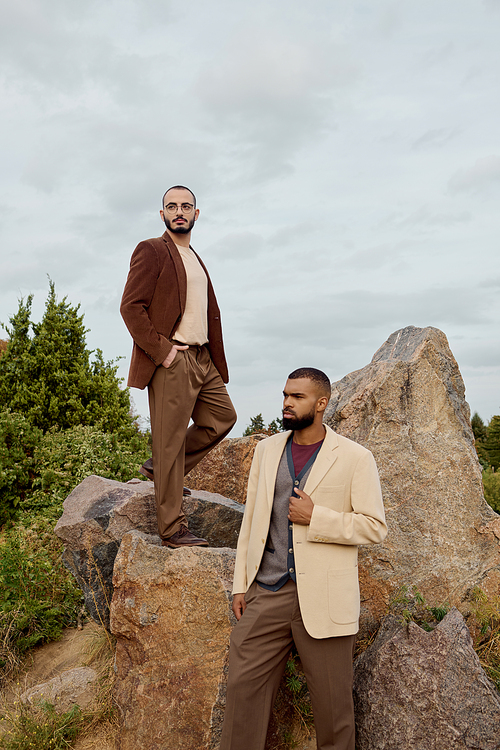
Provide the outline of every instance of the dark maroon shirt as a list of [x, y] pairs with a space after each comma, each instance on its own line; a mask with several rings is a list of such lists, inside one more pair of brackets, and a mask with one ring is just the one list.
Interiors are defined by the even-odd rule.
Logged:
[[300, 445], [295, 443], [292, 438], [292, 456], [296, 477], [302, 470], [307, 462], [321, 445], [323, 440], [310, 445]]

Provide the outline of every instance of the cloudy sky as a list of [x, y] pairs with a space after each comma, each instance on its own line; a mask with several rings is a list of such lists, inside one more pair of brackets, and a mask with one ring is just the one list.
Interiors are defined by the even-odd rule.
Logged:
[[[188, 184], [196, 192], [200, 213], [191, 242], [207, 263], [220, 303], [231, 378], [229, 389], [241, 418], [232, 434], [239, 435], [253, 415], [262, 412], [267, 422], [280, 413], [282, 388], [289, 370], [306, 364], [321, 368], [334, 380], [365, 365], [392, 332], [407, 325], [438, 327], [445, 332], [465, 380], [469, 405], [486, 420], [500, 412], [500, 95], [500, 0], [252, 0], [192, 0], [188, 4], [163, 0], [2, 0], [0, 31], [1, 89], [0, 141], [2, 154], [0, 209], [1, 242], [0, 321], [7, 323], [22, 296], [34, 293], [34, 319], [41, 317], [51, 276], [59, 296], [82, 305], [91, 348], [101, 347], [107, 360], [123, 355], [119, 371], [125, 377], [132, 343], [117, 311], [132, 251], [140, 240], [163, 233], [158, 213], [162, 192], [173, 183]], [[138, 412], [147, 414], [146, 392], [132, 391]]]

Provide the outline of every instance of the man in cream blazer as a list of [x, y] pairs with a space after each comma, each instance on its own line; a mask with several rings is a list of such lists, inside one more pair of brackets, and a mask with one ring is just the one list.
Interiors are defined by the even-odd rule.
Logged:
[[220, 750], [264, 750], [269, 717], [291, 647], [294, 642], [302, 663], [312, 701], [318, 750], [354, 750], [354, 716], [352, 696], [352, 659], [360, 607], [357, 561], [357, 545], [382, 542], [387, 532], [377, 467], [369, 450], [335, 433], [321, 422], [331, 394], [328, 376], [313, 368], [300, 368], [289, 375], [284, 391], [283, 425], [287, 431], [261, 441], [256, 448], [248, 482], [247, 500], [237, 548], [233, 590], [233, 611], [238, 621], [231, 636], [226, 707]]

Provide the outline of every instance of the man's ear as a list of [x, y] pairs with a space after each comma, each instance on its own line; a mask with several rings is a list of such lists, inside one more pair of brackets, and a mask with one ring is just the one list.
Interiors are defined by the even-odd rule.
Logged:
[[328, 404], [329, 400], [326, 396], [320, 398], [317, 402], [316, 409], [319, 412], [323, 412], [326, 408]]

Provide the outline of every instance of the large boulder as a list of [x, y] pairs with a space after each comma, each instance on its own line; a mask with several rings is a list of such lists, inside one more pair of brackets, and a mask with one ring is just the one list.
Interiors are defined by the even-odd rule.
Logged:
[[223, 693], [223, 679], [232, 624], [231, 619], [230, 597], [235, 551], [230, 549], [188, 548], [173, 550], [152, 544], [138, 532], [131, 532], [124, 536], [115, 564], [114, 589], [111, 611], [111, 630], [117, 638], [115, 696], [122, 718], [120, 750], [136, 750], [140, 747], [157, 750], [169, 747], [179, 750], [200, 750], [211, 747], [220, 733]]
[[426, 632], [413, 622], [403, 625], [397, 617], [390, 615], [385, 619], [374, 642], [355, 662], [354, 690], [357, 730], [356, 747], [360, 750], [430, 750], [497, 750], [500, 746], [500, 695], [486, 675], [472, 646], [472, 640], [462, 615], [453, 608], [432, 632]]
[[[231, 590], [234, 567], [235, 551], [227, 548], [188, 548], [173, 550], [154, 544], [154, 538], [133, 530], [124, 536], [115, 562], [114, 591], [111, 607], [111, 631], [117, 638], [115, 665], [116, 676], [115, 697], [121, 716], [120, 750], [163, 750], [168, 747], [177, 750], [218, 750], [224, 713], [229, 639], [235, 620], [231, 610]], [[312, 731], [305, 733], [294, 707], [294, 698], [282, 685], [269, 730], [266, 748], [276, 750], [283, 748], [283, 736], [294, 737], [298, 750], [312, 750], [316, 745]], [[297, 680], [304, 679], [299, 668]]]
[[151, 482], [140, 482], [128, 484], [96, 476], [89, 476], [72, 491], [63, 503], [63, 514], [55, 526], [55, 533], [64, 543], [63, 562], [75, 577], [84, 594], [85, 605], [95, 621], [109, 628], [109, 605], [112, 595], [112, 577], [115, 558], [123, 535], [135, 528], [150, 534], [157, 534], [154, 490]]
[[219, 443], [185, 478], [185, 483], [191, 489], [208, 491], [214, 493], [220, 493], [239, 503], [245, 503], [247, 482], [254, 451], [258, 442], [267, 436], [259, 434], [238, 438], [228, 438]]
[[[135, 529], [153, 537], [160, 543], [157, 533], [156, 510], [153, 483], [148, 481], [125, 483], [90, 475], [64, 501], [63, 514], [55, 526], [55, 534], [64, 541], [63, 562], [75, 577], [83, 591], [86, 607], [95, 621], [109, 628], [109, 606], [113, 592], [112, 575], [115, 560], [123, 535]], [[183, 507], [193, 531], [204, 536], [212, 547], [235, 547], [243, 513], [242, 506], [222, 496], [206, 492], [199, 492], [183, 498]]]
[[395, 590], [405, 584], [415, 585], [430, 604], [459, 603], [470, 588], [477, 584], [487, 587], [497, 579], [500, 560], [500, 518], [484, 501], [480, 468], [475, 450], [463, 380], [444, 334], [435, 328], [417, 328], [410, 326], [392, 334], [366, 367], [350, 374], [332, 385], [332, 397], [324, 419], [337, 432], [362, 444], [374, 453], [380, 473], [389, 532], [385, 543], [360, 548], [360, 573], [364, 623], [374, 628]]

